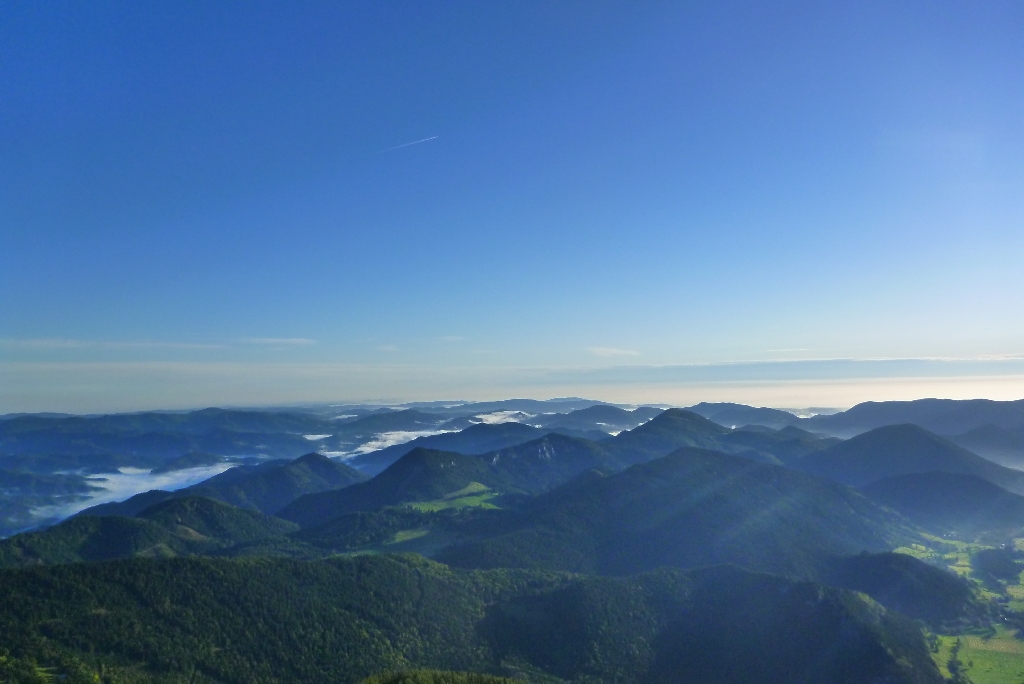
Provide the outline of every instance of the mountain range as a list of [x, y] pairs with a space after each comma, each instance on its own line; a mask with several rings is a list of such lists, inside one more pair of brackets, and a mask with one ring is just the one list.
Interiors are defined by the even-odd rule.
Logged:
[[[700, 403], [691, 410], [618, 407], [580, 400], [537, 402], [512, 400], [482, 404], [448, 403], [398, 407], [343, 407], [269, 412], [212, 410], [88, 418], [24, 416], [4, 418], [2, 463], [24, 465], [0, 473], [15, 501], [79, 501], [98, 486], [88, 472], [54, 471], [63, 462], [98, 468], [150, 459], [153, 478], [229, 466], [225, 471], [182, 489], [145, 491], [123, 501], [95, 506], [59, 524], [0, 540], [0, 576], [7, 599], [0, 606], [0, 680], [34, 682], [51, 673], [70, 681], [155, 682], [352, 681], [386, 671], [428, 667], [407, 681], [470, 681], [470, 675], [430, 674], [436, 670], [459, 670], [545, 682], [803, 681], [938, 682], [976, 664], [957, 660], [957, 635], [1008, 640], [1024, 623], [1018, 546], [1024, 546], [1024, 473], [984, 458], [965, 446], [972, 441], [1013, 451], [1017, 402], [911, 402], [803, 419], [782, 410]], [[199, 451], [192, 437], [227, 433], [252, 442], [274, 434], [323, 451], [283, 458]], [[167, 433], [189, 445], [188, 452], [88, 453], [130, 435], [161, 445]], [[65, 451], [13, 453], [45, 439], [78, 445]], [[911, 412], [918, 421], [863, 428], [872, 419]], [[948, 419], [942, 436], [920, 424], [939, 414]], [[84, 426], [99, 426], [107, 437], [87, 437]], [[358, 445], [339, 459], [331, 446]], [[64, 425], [46, 439], [46, 420]], [[998, 645], [1012, 661], [1013, 641]]]

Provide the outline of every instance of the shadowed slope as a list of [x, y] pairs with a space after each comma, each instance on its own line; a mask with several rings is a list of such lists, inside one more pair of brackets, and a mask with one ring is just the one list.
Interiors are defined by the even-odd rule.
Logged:
[[468, 573], [409, 556], [365, 556], [304, 563], [279, 559], [172, 559], [156, 563], [142, 559], [0, 572], [6, 600], [0, 604], [0, 646], [20, 655], [45, 658], [56, 646], [66, 654], [66, 669], [83, 673], [73, 681], [94, 681], [100, 653], [108, 679], [239, 682], [352, 682], [384, 670], [421, 667], [495, 672], [520, 667], [535, 681], [549, 678], [626, 684], [772, 682], [938, 684], [940, 680], [918, 629], [903, 618], [852, 592], [729, 568], [714, 568], [686, 573], [668, 569], [631, 579], [585, 578], [505, 570]]
[[1024, 472], [1012, 470], [991, 462], [915, 425], [885, 426], [857, 436], [825, 450], [805, 457], [791, 464], [797, 469], [831, 478], [852, 486], [861, 487], [878, 480], [893, 476], [942, 470], [951, 473], [976, 475], [1016, 493], [1024, 493]]
[[862, 488], [862, 492], [871, 499], [900, 513], [914, 523], [934, 533], [942, 535], [948, 534], [967, 541], [985, 540], [991, 543], [1000, 543], [1024, 530], [1024, 498], [977, 476], [935, 471], [896, 476], [876, 481]]
[[821, 479], [719, 452], [688, 448], [610, 476], [593, 474], [543, 495], [520, 511], [494, 513], [477, 531], [484, 540], [446, 549], [438, 558], [462, 567], [530, 567], [610, 574], [628, 574], [662, 566], [692, 567], [727, 562], [762, 570], [811, 577], [824, 557], [891, 548], [894, 542], [912, 537], [899, 519], [849, 488]]

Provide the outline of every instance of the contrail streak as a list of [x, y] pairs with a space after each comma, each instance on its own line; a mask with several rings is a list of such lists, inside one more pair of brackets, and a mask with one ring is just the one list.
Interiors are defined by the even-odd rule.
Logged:
[[407, 143], [384, 149], [378, 152], [378, 154], [414, 145], [418, 144], [432, 140], [436, 139], [440, 136], [433, 136], [428, 138]]

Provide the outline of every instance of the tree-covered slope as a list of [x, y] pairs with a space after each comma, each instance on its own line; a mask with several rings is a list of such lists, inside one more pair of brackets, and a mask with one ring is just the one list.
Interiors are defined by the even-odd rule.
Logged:
[[685, 447], [666, 457], [635, 466], [614, 475], [591, 474], [540, 497], [519, 510], [496, 512], [480, 521], [477, 532], [481, 540], [444, 549], [438, 558], [461, 567], [529, 567], [624, 575], [663, 566], [690, 567], [731, 562], [758, 570], [813, 577], [824, 557], [856, 553], [862, 550], [885, 550], [913, 535], [898, 518], [847, 487], [780, 467], [761, 464], [735, 455]]
[[985, 541], [998, 544], [1021, 533], [1024, 528], [1024, 497], [1010, 492], [983, 478], [968, 474], [935, 471], [895, 476], [876, 481], [862, 488], [862, 492], [871, 499], [900, 513], [917, 525], [936, 534], [952, 536], [965, 541]]
[[1012, 470], [989, 461], [943, 438], [915, 425], [905, 424], [881, 427], [859, 435], [820, 452], [811, 454], [793, 463], [793, 467], [858, 487], [889, 477], [942, 470], [950, 473], [975, 475], [1018, 494], [1024, 494], [1024, 472]]
[[977, 427], [962, 434], [950, 436], [951, 441], [983, 457], [1005, 466], [1020, 469], [1024, 464], [1024, 422], [1017, 429], [1012, 430], [989, 424]]
[[36, 658], [42, 665], [56, 665], [72, 684], [91, 681], [102, 667], [105, 682], [187, 681], [244, 684], [356, 681], [382, 671], [427, 668], [556, 677], [575, 682], [797, 682], [803, 681], [920, 683], [940, 681], [919, 630], [903, 618], [854, 593], [726, 568], [688, 573], [666, 570], [636, 578], [602, 579], [502, 570], [483, 572], [460, 571], [414, 557], [366, 556], [310, 562], [275, 559], [145, 559], [0, 572], [6, 600], [0, 605], [0, 647], [17, 659]]
[[918, 642], [919, 631], [903, 617], [890, 614], [873, 602], [843, 590], [830, 589], [808, 582], [796, 582], [726, 566], [681, 573], [665, 570], [628, 579], [592, 578], [563, 587], [501, 603], [490, 610], [488, 626], [505, 656], [543, 664], [545, 671], [567, 679], [585, 676], [591, 681], [698, 682], [704, 683], [942, 681], [927, 652]]
[[344, 488], [366, 480], [366, 476], [349, 466], [317, 453], [310, 453], [274, 469], [257, 473], [240, 481], [221, 484], [214, 481], [208, 481], [190, 488], [191, 493], [218, 499], [237, 506], [252, 508], [268, 514], [275, 514], [290, 502], [305, 494]]
[[340, 490], [304, 496], [296, 500], [279, 512], [279, 516], [306, 526], [322, 524], [340, 515], [357, 511], [373, 511], [400, 504], [436, 500], [475, 484], [483, 485], [497, 492], [535, 494], [562, 483], [588, 469], [600, 467], [618, 467], [618, 462], [607, 454], [602, 444], [551, 433], [543, 438], [483, 455], [470, 455], [423, 449], [414, 449], [371, 480]]
[[824, 565], [820, 577], [825, 583], [865, 593], [888, 608], [915, 619], [923, 620], [936, 630], [943, 629], [958, 631], [965, 627], [986, 627], [990, 620], [990, 607], [979, 599], [974, 588], [970, 582], [949, 570], [937, 568], [909, 555], [890, 553], [864, 553], [832, 559]]
[[182, 555], [214, 553], [234, 545], [268, 537], [280, 536], [296, 530], [294, 524], [250, 510], [241, 509], [207, 498], [192, 496], [162, 501], [139, 513], [137, 517], [113, 516], [80, 516], [40, 531], [25, 533], [0, 541], [0, 567], [106, 560], [136, 556], [168, 557]]

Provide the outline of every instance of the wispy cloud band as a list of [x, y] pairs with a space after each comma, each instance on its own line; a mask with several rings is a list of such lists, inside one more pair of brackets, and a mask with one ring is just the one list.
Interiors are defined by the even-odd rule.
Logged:
[[640, 356], [641, 352], [634, 350], [606, 347], [587, 347], [588, 351], [595, 356], [605, 357]]

